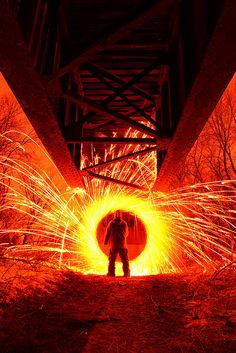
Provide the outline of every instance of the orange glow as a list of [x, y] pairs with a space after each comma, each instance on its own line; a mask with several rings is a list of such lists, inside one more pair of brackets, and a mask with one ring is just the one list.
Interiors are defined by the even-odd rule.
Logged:
[[[11, 179], [11, 185], [6, 196], [6, 203], [0, 207], [2, 213], [12, 212], [27, 219], [27, 223], [18, 222], [11, 228], [1, 228], [0, 234], [8, 234], [9, 238], [17, 235], [17, 239], [28, 237], [27, 243], [20, 242], [8, 246], [5, 255], [41, 259], [52, 262], [60, 267], [65, 265], [83, 273], [105, 274], [107, 267], [107, 258], [100, 248], [95, 234], [99, 223], [108, 213], [117, 209], [121, 209], [137, 216], [145, 226], [147, 237], [146, 246], [139, 256], [130, 262], [132, 275], [148, 275], [163, 272], [175, 272], [185, 270], [190, 266], [196, 265], [205, 270], [217, 267], [220, 263], [229, 261], [232, 257], [231, 240], [236, 231], [233, 222], [235, 214], [236, 193], [233, 182], [228, 180], [217, 182], [199, 184], [173, 191], [169, 194], [161, 194], [122, 187], [98, 179], [87, 180], [87, 189], [68, 189], [62, 193], [57, 188], [47, 174], [36, 166], [31, 166], [22, 160], [1, 156], [1, 163], [8, 168], [7, 178]], [[121, 275], [121, 264], [117, 263], [117, 273]], [[6, 175], [1, 174], [1, 185]], [[140, 172], [141, 179], [146, 180]]]
[[[144, 225], [147, 236], [146, 244], [142, 252], [130, 262], [131, 275], [147, 275], [185, 270], [192, 266], [198, 266], [205, 271], [230, 261], [233, 257], [232, 243], [236, 233], [234, 221], [236, 210], [236, 197], [235, 180], [229, 180], [200, 183], [175, 190], [168, 194], [153, 192], [152, 186], [156, 178], [156, 156], [155, 152], [118, 162], [108, 167], [100, 168], [97, 173], [141, 186], [147, 190], [145, 191], [97, 179], [84, 175], [85, 189], [59, 188], [57, 183], [49, 176], [53, 163], [40, 144], [30, 138], [30, 149], [43, 156], [44, 164], [48, 166], [49, 172], [30, 159], [25, 146], [18, 142], [18, 146], [21, 150], [21, 156], [0, 154], [0, 186], [5, 190], [4, 201], [0, 206], [1, 218], [0, 236], [5, 247], [5, 256], [13, 256], [37, 259], [52, 262], [60, 267], [67, 266], [83, 273], [105, 274], [107, 270], [107, 257], [99, 246], [96, 233], [99, 224], [104, 217], [117, 209], [121, 209], [139, 218]], [[134, 151], [130, 145], [120, 148], [112, 144], [106, 152], [106, 160]], [[6, 131], [0, 135], [0, 140], [15, 143], [14, 136], [28, 136], [23, 132], [13, 132]], [[129, 129], [126, 135], [132, 137], [146, 137]], [[16, 220], [9, 226], [4, 226], [3, 217]], [[117, 263], [117, 274], [122, 274], [121, 263]], [[83, 157], [83, 165], [87, 164], [87, 158]], [[136, 146], [135, 151], [140, 150], [141, 146]], [[97, 163], [100, 157], [95, 156]]]
[[[152, 202], [143, 198], [132, 195], [127, 195], [120, 191], [113, 193], [102, 198], [97, 199], [88, 204], [82, 219], [81, 226], [78, 235], [79, 243], [78, 241], [79, 249], [85, 260], [87, 269], [86, 272], [91, 273], [102, 274], [106, 273], [107, 263], [107, 256], [100, 250], [97, 240], [96, 232], [97, 226], [101, 220], [108, 212], [113, 212], [117, 209], [121, 209], [127, 212], [133, 213], [139, 217], [145, 226], [147, 233], [147, 240], [146, 245], [142, 253], [136, 258], [130, 262], [132, 275], [140, 275], [155, 274], [160, 272], [168, 267], [168, 258], [170, 250], [170, 242], [167, 235], [168, 234], [167, 227], [157, 209], [153, 207]], [[121, 275], [121, 264], [117, 264], [117, 273]]]
[[[141, 220], [137, 216], [132, 213], [122, 210], [122, 218], [128, 223], [129, 234], [127, 238], [127, 244], [129, 259], [132, 260], [139, 256], [145, 248], [147, 240], [147, 234], [145, 226]], [[97, 240], [100, 248], [108, 257], [109, 253], [109, 247], [104, 244], [104, 235], [106, 232], [107, 227], [110, 221], [114, 219], [114, 213], [108, 213], [99, 223], [96, 231], [97, 235]], [[121, 261], [118, 256], [117, 261]]]

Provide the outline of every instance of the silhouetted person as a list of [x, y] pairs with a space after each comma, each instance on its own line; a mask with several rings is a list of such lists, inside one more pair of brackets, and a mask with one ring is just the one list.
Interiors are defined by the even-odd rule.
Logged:
[[108, 276], [115, 276], [115, 263], [117, 255], [119, 254], [123, 265], [123, 271], [125, 277], [130, 277], [130, 273], [128, 256], [128, 252], [126, 239], [128, 235], [128, 226], [126, 222], [122, 219], [121, 215], [121, 211], [116, 211], [113, 220], [109, 222], [108, 226], [107, 226], [104, 244], [107, 245], [108, 243], [110, 248], [109, 253]]

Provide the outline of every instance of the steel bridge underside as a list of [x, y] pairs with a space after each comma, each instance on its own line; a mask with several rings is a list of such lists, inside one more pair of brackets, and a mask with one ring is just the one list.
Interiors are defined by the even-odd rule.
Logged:
[[[180, 168], [234, 73], [236, 65], [235, 36], [235, 24], [236, 2], [232, 0], [218, 1], [215, 11], [210, 17], [206, 16], [205, 1], [192, 0], [186, 11], [186, 1], [162, 0], [158, 1], [132, 1], [127, 4], [123, 1], [115, 5], [106, 0], [86, 1], [61, 1], [58, 7], [54, 1], [39, 1], [25, 10], [23, 2], [0, 0], [0, 70], [8, 83], [39, 137], [65, 179], [71, 187], [83, 187], [83, 175], [98, 178], [103, 177], [93, 170], [104, 165], [111, 167], [118, 161], [155, 151], [157, 156], [157, 178], [154, 184], [154, 190], [168, 191], [177, 169]], [[111, 143], [119, 145], [124, 144], [140, 145], [139, 150], [109, 161], [104, 160], [104, 148]], [[81, 167], [81, 147], [88, 157], [89, 165]], [[138, 137], [133, 138], [124, 137], [129, 127], [138, 132]], [[92, 147], [96, 149], [101, 161], [98, 165], [94, 165]], [[109, 182], [119, 183], [120, 181], [107, 178]], [[31, 18], [31, 22], [27, 23], [26, 18]]]

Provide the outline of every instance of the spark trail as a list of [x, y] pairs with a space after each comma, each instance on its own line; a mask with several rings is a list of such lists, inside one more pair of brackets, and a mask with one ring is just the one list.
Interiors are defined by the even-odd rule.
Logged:
[[[96, 233], [99, 222], [108, 214], [119, 208], [138, 217], [144, 224], [147, 234], [147, 239], [143, 252], [130, 262], [132, 275], [148, 275], [163, 272], [173, 272], [184, 271], [191, 266], [198, 266], [205, 271], [227, 263], [233, 259], [233, 249], [235, 237], [236, 190], [235, 181], [229, 180], [198, 184], [172, 191], [168, 194], [153, 192], [152, 187], [156, 177], [156, 164], [155, 151], [117, 162], [111, 168], [99, 167], [95, 171], [103, 175], [142, 186], [144, 190], [111, 183], [84, 175], [85, 189], [73, 189], [59, 190], [47, 173], [31, 162], [25, 153], [25, 158], [20, 159], [13, 155], [0, 154], [0, 178], [1, 200], [0, 210], [1, 216], [0, 243], [4, 244], [4, 252], [5, 256], [47, 261], [57, 265], [71, 267], [83, 273], [106, 274], [107, 257], [99, 248]], [[106, 160], [129, 153], [134, 150], [129, 145], [119, 149], [113, 145], [106, 152]], [[88, 161], [84, 156], [83, 166], [88, 165]], [[7, 132], [0, 139], [9, 139]], [[127, 136], [134, 135], [133, 131], [128, 131]], [[51, 164], [50, 158], [41, 150]], [[119, 266], [117, 274], [121, 274], [121, 267]], [[134, 151], [142, 150], [139, 145]], [[32, 140], [36, 148], [41, 148]], [[100, 162], [97, 156], [95, 163]]]

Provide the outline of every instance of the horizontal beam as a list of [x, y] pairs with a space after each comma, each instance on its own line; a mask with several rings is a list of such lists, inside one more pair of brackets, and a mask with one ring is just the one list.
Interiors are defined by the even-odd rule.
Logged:
[[144, 191], [148, 191], [148, 189], [143, 187], [136, 184], [130, 183], [113, 178], [105, 176], [88, 171], [89, 172], [84, 172], [87, 174], [82, 173], [82, 175], [92, 178], [95, 178], [106, 181], [113, 183], [122, 185], [128, 187], [138, 189]]
[[155, 147], [151, 147], [144, 150], [139, 151], [131, 153], [118, 157], [114, 158], [110, 160], [93, 165], [82, 169], [82, 171], [88, 170], [96, 168], [106, 166], [104, 165], [109, 165], [115, 163], [125, 160], [137, 157], [137, 156], [149, 153], [157, 150], [157, 149], [156, 145]]
[[87, 122], [89, 123], [83, 123], [83, 129], [92, 130], [96, 129], [96, 131], [100, 130], [105, 127], [110, 125], [111, 124], [115, 122], [108, 119], [104, 119], [103, 122], [91, 123]]
[[167, 44], [165, 43], [132, 43], [132, 41], [129, 43], [117, 43], [110, 46], [108, 47], [109, 51], [125, 51], [130, 50], [128, 51], [137, 50], [137, 49], [142, 51], [149, 50], [153, 52], [156, 51], [162, 51], [166, 52], [168, 48]]
[[113, 112], [111, 109], [102, 107], [94, 102], [94, 101], [84, 96], [77, 94], [70, 93], [70, 95], [68, 94], [62, 94], [61, 97], [69, 101], [80, 104], [80, 105], [85, 106], [98, 113], [112, 120], [116, 120], [121, 121], [132, 127], [137, 130], [151, 136], [158, 138], [158, 135], [156, 131], [121, 114], [116, 112]]
[[101, 38], [90, 46], [85, 49], [79, 56], [68, 64], [61, 68], [56, 75], [56, 78], [58, 78], [71, 71], [72, 71], [83, 63], [87, 61], [101, 51], [104, 50], [111, 45], [127, 36], [127, 34], [142, 26], [146, 22], [157, 15], [160, 16], [164, 15], [168, 11], [167, 9], [173, 4], [173, 0], [160, 0], [153, 3], [147, 7], [137, 10], [140, 12], [132, 11], [132, 16], [121, 23], [119, 28], [117, 28], [113, 31], [107, 33]]
[[[75, 131], [68, 132], [68, 129], [66, 129], [64, 135], [67, 144], [72, 144], [91, 143], [95, 143], [102, 144], [106, 143], [117, 144], [157, 144], [162, 144], [161, 140], [159, 141], [153, 138], [128, 138], [119, 137], [115, 138], [111, 137], [77, 137], [77, 132]], [[164, 140], [163, 144], [166, 143]]]

